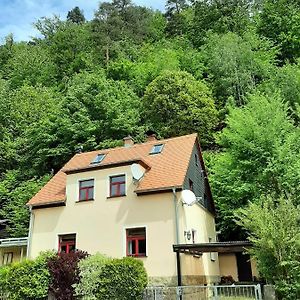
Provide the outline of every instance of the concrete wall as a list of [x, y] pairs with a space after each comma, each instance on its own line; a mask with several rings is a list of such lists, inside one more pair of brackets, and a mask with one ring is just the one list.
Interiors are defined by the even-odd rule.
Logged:
[[[153, 283], [176, 284], [176, 256], [172, 250], [172, 245], [176, 243], [175, 211], [173, 194], [169, 192], [137, 196], [134, 192], [136, 186], [132, 179], [130, 166], [123, 166], [110, 169], [97, 170], [67, 176], [67, 197], [66, 206], [38, 209], [33, 209], [33, 227], [30, 251], [30, 257], [36, 257], [42, 251], [49, 249], [58, 250], [58, 236], [64, 234], [76, 234], [76, 247], [92, 254], [99, 252], [112, 257], [121, 257], [126, 256], [126, 228], [146, 227], [147, 257], [141, 258]], [[207, 242], [209, 236], [215, 238], [214, 217], [203, 208], [197, 205], [190, 207], [183, 206], [180, 200], [180, 193], [177, 193], [177, 204], [179, 212], [179, 238], [181, 242], [185, 242], [184, 231], [188, 228], [193, 228], [197, 230], [197, 242]], [[200, 276], [202, 281], [204, 275], [213, 276], [218, 276], [218, 261], [212, 262], [208, 256], [210, 254], [204, 254], [202, 258], [184, 257], [182, 262], [183, 276]], [[125, 174], [126, 178], [126, 197], [109, 198], [109, 176]], [[95, 179], [94, 201], [78, 202], [79, 180]]]
[[220, 253], [219, 256], [220, 276], [232, 276], [235, 281], [238, 281], [238, 273], [236, 257], [235, 253]]
[[[223, 276], [232, 276], [235, 281], [238, 281], [238, 271], [236, 255], [235, 253], [219, 253], [219, 257], [220, 275]], [[259, 280], [259, 276], [257, 268], [256, 260], [252, 258], [251, 257], [250, 261], [252, 273], [252, 278], [253, 280], [255, 276], [257, 280], [258, 278]]]

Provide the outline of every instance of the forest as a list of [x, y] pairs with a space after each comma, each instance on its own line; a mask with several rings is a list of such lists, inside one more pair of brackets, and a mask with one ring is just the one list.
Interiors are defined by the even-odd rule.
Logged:
[[85, 151], [121, 145], [123, 137], [130, 135], [138, 142], [143, 141], [146, 130], [154, 130], [160, 138], [164, 138], [198, 132], [217, 210], [217, 225], [223, 240], [240, 240], [265, 226], [263, 222], [272, 222], [279, 208], [294, 215], [289, 224], [279, 223], [263, 237], [277, 240], [276, 234], [290, 232], [296, 240], [288, 251], [299, 262], [299, 230], [291, 231], [299, 225], [300, 183], [300, 130], [300, 2], [291, 0], [167, 0], [164, 12], [136, 5], [130, 0], [114, 0], [110, 2], [100, 2], [92, 20], [86, 20], [83, 11], [78, 7], [71, 9], [63, 19], [57, 16], [40, 18], [34, 25], [40, 34], [29, 41], [15, 42], [13, 35], [8, 35], [0, 48], [0, 218], [8, 220], [10, 237], [28, 236], [29, 211], [25, 204], [81, 147]]

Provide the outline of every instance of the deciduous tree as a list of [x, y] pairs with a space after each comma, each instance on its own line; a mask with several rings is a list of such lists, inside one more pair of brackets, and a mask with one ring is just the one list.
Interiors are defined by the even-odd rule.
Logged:
[[213, 142], [212, 132], [217, 122], [217, 113], [211, 93], [206, 84], [202, 81], [197, 81], [193, 76], [186, 72], [176, 72], [166, 71], [151, 82], [146, 89], [143, 99], [144, 114], [144, 119], [150, 127], [159, 133], [162, 137], [170, 136], [174, 136], [196, 132], [200, 134], [202, 144], [206, 146]]

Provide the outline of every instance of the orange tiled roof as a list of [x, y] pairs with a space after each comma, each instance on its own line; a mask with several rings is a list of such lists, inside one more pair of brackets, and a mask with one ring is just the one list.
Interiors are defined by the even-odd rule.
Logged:
[[[156, 141], [157, 140], [140, 144], [136, 144], [130, 147], [120, 147], [77, 154], [30, 200], [27, 204], [35, 206], [44, 205], [65, 201], [66, 179], [67, 173], [82, 172], [87, 169], [94, 168], [91, 162], [97, 154], [102, 153], [106, 154], [105, 158], [99, 165], [95, 165], [96, 168], [107, 167], [112, 167], [117, 164], [124, 164], [129, 162], [138, 161], [149, 169], [141, 180], [136, 190], [137, 194], [149, 191], [162, 190], [168, 189], [174, 187], [182, 187], [186, 174], [193, 147], [197, 139], [197, 133], [189, 135]], [[154, 145], [164, 143], [163, 151], [159, 154], [150, 155], [149, 153]]]

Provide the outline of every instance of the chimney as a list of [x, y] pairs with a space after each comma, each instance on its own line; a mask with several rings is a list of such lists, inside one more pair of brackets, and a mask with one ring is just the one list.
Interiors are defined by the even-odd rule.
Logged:
[[157, 140], [156, 135], [157, 134], [153, 131], [150, 130], [146, 132], [147, 137], [146, 138], [146, 142], [150, 142], [155, 141]]
[[123, 139], [124, 143], [124, 147], [130, 147], [134, 145], [134, 143], [133, 139], [130, 135], [124, 138]]

